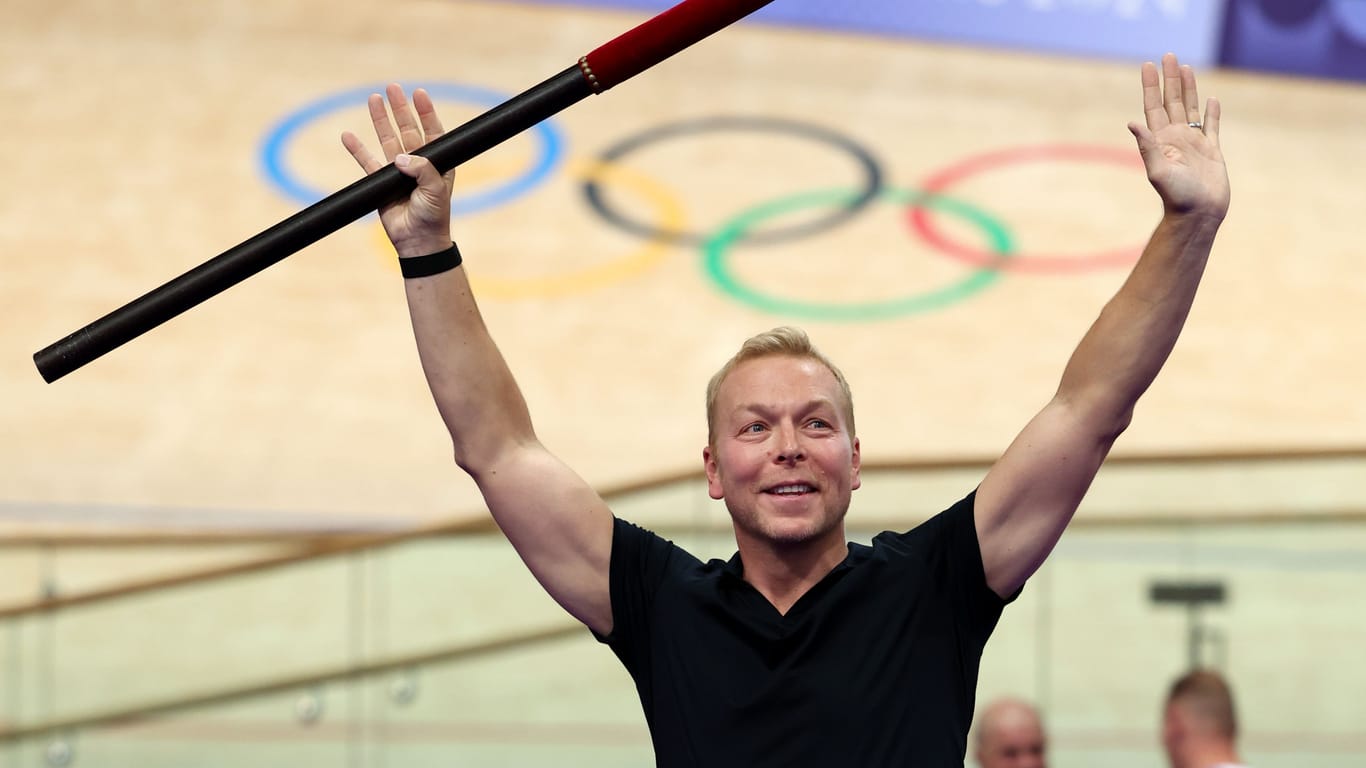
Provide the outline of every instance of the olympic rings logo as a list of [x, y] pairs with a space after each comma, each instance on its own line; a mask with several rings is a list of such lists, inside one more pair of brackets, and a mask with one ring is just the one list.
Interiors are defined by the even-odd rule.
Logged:
[[[461, 187], [452, 202], [453, 215], [467, 215], [502, 205], [530, 193], [563, 167], [577, 182], [587, 206], [606, 224], [642, 240], [641, 248], [600, 264], [525, 279], [477, 275], [474, 286], [481, 295], [508, 300], [580, 294], [642, 275], [682, 246], [700, 251], [702, 271], [722, 294], [759, 311], [812, 320], [865, 323], [939, 309], [961, 301], [995, 283], [1003, 272], [1062, 273], [1127, 266], [1136, 259], [1142, 247], [1137, 245], [1090, 254], [1020, 253], [1006, 225], [989, 213], [945, 193], [966, 179], [1013, 165], [1041, 162], [1103, 163], [1143, 172], [1137, 151], [1074, 145], [1014, 147], [969, 157], [934, 172], [915, 188], [888, 187], [876, 156], [853, 139], [828, 128], [787, 119], [727, 116], [688, 120], [662, 125], [622, 139], [588, 161], [565, 161], [563, 133], [554, 120], [545, 121], [528, 132], [538, 149], [524, 169], [470, 190]], [[785, 297], [741, 279], [731, 263], [732, 252], [742, 246], [795, 240], [832, 230], [856, 218], [875, 202], [902, 207], [909, 230], [935, 251], [972, 269], [964, 277], [942, 286], [894, 298], [860, 302], [821, 302]], [[853, 187], [804, 191], [758, 204], [731, 217], [712, 232], [689, 231], [683, 204], [660, 183], [625, 163], [631, 154], [653, 144], [719, 131], [782, 135], [836, 150], [851, 158], [861, 177]], [[383, 90], [372, 86], [340, 92], [304, 105], [271, 128], [261, 146], [261, 163], [267, 179], [289, 198], [308, 206], [329, 193], [298, 178], [285, 161], [289, 145], [302, 128], [331, 113], [363, 104], [368, 94]], [[474, 86], [448, 83], [424, 86], [434, 98], [488, 108], [505, 102], [510, 96]], [[647, 202], [653, 222], [641, 222], [610, 206], [604, 188], [621, 189]], [[984, 233], [986, 246], [971, 246], [951, 238], [937, 226], [935, 214], [956, 218]], [[803, 222], [762, 230], [759, 223], [809, 210], [826, 211]], [[378, 247], [392, 258], [392, 250], [377, 223], [373, 228]]]

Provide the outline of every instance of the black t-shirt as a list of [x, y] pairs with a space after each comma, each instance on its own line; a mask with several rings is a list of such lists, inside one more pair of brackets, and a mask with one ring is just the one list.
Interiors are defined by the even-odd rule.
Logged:
[[849, 556], [783, 615], [743, 579], [739, 556], [704, 563], [672, 543], [630, 523], [615, 521], [610, 582], [614, 629], [607, 642], [636, 682], [660, 767], [887, 766], [939, 768], [963, 765], [981, 654], [1005, 603], [986, 584], [973, 519], [973, 494], [908, 532], [878, 534], [871, 546], [849, 543]]

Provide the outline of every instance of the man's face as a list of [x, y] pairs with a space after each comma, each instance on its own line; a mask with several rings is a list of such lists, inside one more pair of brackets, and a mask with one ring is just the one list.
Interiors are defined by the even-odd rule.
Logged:
[[786, 356], [772, 356], [748, 360], [735, 367], [722, 383], [716, 397], [714, 443], [703, 451], [711, 498], [725, 500], [734, 522], [738, 541], [753, 540], [782, 545], [803, 544], [826, 536], [844, 538], [842, 522], [854, 490], [859, 486], [859, 445], [847, 430], [847, 421], [838, 383], [830, 370], [816, 360]]
[[990, 733], [986, 734], [978, 753], [978, 760], [981, 768], [1046, 768], [1046, 744], [1042, 726], [1036, 718], [1031, 715], [1003, 719], [994, 725]]

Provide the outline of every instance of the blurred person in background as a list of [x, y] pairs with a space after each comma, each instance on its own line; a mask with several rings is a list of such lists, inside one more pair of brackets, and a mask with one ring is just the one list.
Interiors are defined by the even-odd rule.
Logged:
[[1047, 768], [1047, 741], [1041, 716], [1036, 707], [1024, 700], [1012, 697], [1002, 697], [989, 702], [979, 714], [975, 733], [974, 750], [975, 759], [980, 768]]
[[1164, 706], [1162, 740], [1171, 768], [1245, 768], [1236, 748], [1237, 717], [1231, 688], [1223, 676], [1213, 670], [1195, 669], [1177, 678], [1170, 687]]

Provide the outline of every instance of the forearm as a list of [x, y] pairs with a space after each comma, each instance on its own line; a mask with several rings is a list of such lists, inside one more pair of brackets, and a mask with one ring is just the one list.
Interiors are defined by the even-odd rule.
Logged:
[[405, 280], [405, 289], [419, 355], [435, 403], [450, 433], [456, 462], [475, 477], [495, 463], [508, 448], [535, 440], [526, 403], [506, 363], [487, 330], [472, 293], [463, 267], [429, 277]]
[[1066, 366], [1058, 392], [1059, 399], [1093, 409], [1098, 417], [1112, 420], [1115, 435], [1127, 426], [1134, 404], [1155, 378], [1168, 357], [1184, 325], [1195, 297], [1222, 215], [1167, 212], [1162, 219], [1128, 278], [1083, 338]]

